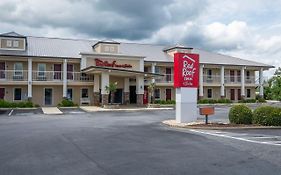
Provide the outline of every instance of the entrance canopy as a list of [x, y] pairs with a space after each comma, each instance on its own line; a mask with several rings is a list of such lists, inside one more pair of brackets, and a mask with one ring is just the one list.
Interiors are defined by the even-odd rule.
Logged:
[[84, 72], [82, 73], [91, 74], [100, 74], [104, 72], [108, 73], [112, 75], [118, 76], [129, 77], [133, 77], [137, 75], [142, 75], [146, 78], [151, 78], [160, 76], [164, 76], [165, 75], [154, 73], [150, 73], [139, 71], [133, 70], [121, 69], [109, 67], [97, 66], [90, 66], [80, 71]]

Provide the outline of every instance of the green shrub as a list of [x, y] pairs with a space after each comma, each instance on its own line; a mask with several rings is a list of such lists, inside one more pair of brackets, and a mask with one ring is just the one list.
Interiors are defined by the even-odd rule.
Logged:
[[62, 102], [57, 105], [60, 107], [70, 107], [77, 106], [73, 103], [74, 102], [68, 99], [64, 99], [61, 101]]
[[0, 108], [30, 108], [34, 106], [32, 102], [28, 101], [16, 102], [9, 102], [4, 100], [0, 100]]
[[218, 98], [217, 103], [223, 103], [228, 104], [233, 102], [229, 99], [219, 99]]
[[232, 103], [232, 101], [228, 99], [216, 99], [218, 100], [212, 99], [200, 99], [202, 100], [198, 100], [198, 104], [213, 104], [217, 103], [226, 104]]
[[158, 104], [175, 104], [176, 103], [175, 100], [166, 100], [168, 101], [164, 100], [155, 100], [155, 102], [153, 103]]
[[261, 106], [254, 110], [253, 117], [253, 121], [256, 125], [257, 124], [268, 126], [281, 126], [281, 108], [277, 107], [265, 106]]
[[252, 110], [248, 107], [244, 105], [236, 105], [232, 107], [229, 112], [229, 119], [230, 123], [239, 124], [251, 124], [252, 122]]
[[238, 103], [256, 103], [258, 101], [255, 99], [242, 99], [244, 100], [239, 100]]
[[263, 98], [259, 98], [258, 101], [258, 103], [266, 103], [266, 100]]

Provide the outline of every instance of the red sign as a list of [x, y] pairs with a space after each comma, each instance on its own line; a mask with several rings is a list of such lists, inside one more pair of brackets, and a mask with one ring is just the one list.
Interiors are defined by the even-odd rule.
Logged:
[[115, 60], [111, 62], [111, 63], [107, 61], [103, 61], [99, 59], [95, 59], [96, 66], [106, 67], [110, 67], [123, 68], [132, 68], [132, 65], [128, 64], [117, 64]]
[[199, 55], [197, 54], [176, 53], [175, 53], [174, 56], [174, 86], [175, 88], [184, 87], [196, 87], [196, 89], [199, 85]]

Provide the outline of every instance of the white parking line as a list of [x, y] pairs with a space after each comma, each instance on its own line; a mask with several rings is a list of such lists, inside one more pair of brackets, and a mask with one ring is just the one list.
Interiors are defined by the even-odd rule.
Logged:
[[[264, 141], [252, 140], [249, 138], [254, 138], [252, 137], [243, 138], [236, 136], [231, 136], [231, 134], [235, 134], [233, 133], [230, 133], [226, 132], [218, 134], [219, 133], [206, 131], [190, 129], [189, 131], [191, 131], [197, 133], [208, 135], [219, 137], [227, 138], [232, 139], [248, 142], [253, 143], [262, 144], [278, 146], [281, 146], [281, 140], [279, 141]], [[271, 137], [275, 138], [277, 137], [281, 139], [281, 137], [277, 136], [273, 136]], [[242, 137], [246, 135], [242, 133], [241, 135]], [[265, 138], [268, 137], [270, 136], [265, 136]], [[234, 133], [236, 134], [238, 133]], [[228, 135], [229, 133], [230, 135]], [[260, 138], [262, 138], [261, 136]]]
[[14, 110], [13, 108], [9, 113], [8, 116], [11, 116]]

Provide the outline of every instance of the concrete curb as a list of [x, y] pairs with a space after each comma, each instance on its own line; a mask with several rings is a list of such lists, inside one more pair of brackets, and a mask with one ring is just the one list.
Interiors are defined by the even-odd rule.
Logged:
[[[226, 127], [207, 126], [205, 127], [199, 126], [195, 126], [196, 123], [180, 123], [176, 123], [175, 120], [165, 120], [161, 123], [167, 126], [176, 128], [191, 129], [196, 129], [213, 130], [241, 130], [258, 129], [281, 129], [281, 126], [248, 126]], [[201, 123], [197, 123], [198, 124], [203, 124]]]
[[112, 109], [96, 108], [97, 109], [93, 108], [94, 109], [88, 108], [89, 109], [85, 108], [79, 108], [82, 110], [86, 112], [119, 112], [117, 111], [123, 112], [127, 112], [142, 111], [147, 111], [162, 110], [174, 110], [174, 108], [140, 108], [124, 109]]

